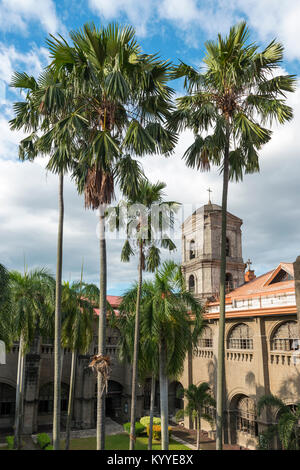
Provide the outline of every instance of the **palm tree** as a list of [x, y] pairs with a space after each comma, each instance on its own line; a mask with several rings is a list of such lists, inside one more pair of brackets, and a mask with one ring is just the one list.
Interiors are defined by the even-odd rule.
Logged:
[[264, 408], [276, 410], [277, 412], [278, 419], [277, 423], [270, 426], [268, 430], [261, 434], [260, 439], [263, 443], [263, 448], [269, 448], [274, 436], [278, 435], [281, 442], [285, 450], [300, 450], [299, 422], [300, 418], [300, 402], [293, 406], [288, 406], [279, 398], [271, 394], [260, 397], [258, 404], [258, 414], [259, 416]]
[[[173, 91], [166, 86], [169, 64], [160, 60], [156, 57], [143, 54], [135, 39], [134, 30], [129, 27], [120, 28], [116, 25], [98, 29], [93, 25], [85, 25], [82, 30], [70, 33], [71, 47], [64, 39], [52, 37], [48, 42], [53, 60], [52, 67], [58, 73], [62, 70], [72, 79], [73, 101], [82, 118], [82, 133], [79, 139], [78, 166], [74, 174], [80, 191], [85, 193], [85, 206], [94, 209], [99, 209], [100, 255], [100, 279], [98, 351], [99, 356], [105, 354], [106, 296], [107, 275], [106, 262], [105, 213], [114, 196], [115, 183], [118, 183], [122, 191], [129, 195], [132, 188], [137, 188], [140, 177], [140, 166], [126, 152], [137, 155], [156, 152], [166, 153], [171, 151], [177, 141], [173, 133], [163, 128], [161, 121], [170, 108], [169, 103]], [[104, 449], [105, 439], [105, 394], [100, 371], [98, 377], [97, 416], [97, 449]], [[66, 120], [57, 125], [61, 131], [70, 124]]]
[[76, 364], [78, 353], [86, 353], [88, 350], [93, 340], [93, 333], [94, 311], [93, 301], [85, 296], [83, 296], [83, 283], [81, 276], [81, 281], [70, 286], [69, 282], [64, 282], [62, 288], [62, 311], [63, 315], [62, 330], [62, 346], [71, 349], [72, 353], [70, 383], [68, 409], [66, 428], [66, 433], [65, 450], [69, 449], [71, 425], [73, 412], [74, 393], [76, 370]]
[[[163, 189], [166, 187], [166, 183], [159, 182], [152, 184], [146, 179], [141, 182], [136, 193], [128, 200], [128, 211], [127, 238], [123, 247], [121, 256], [121, 260], [128, 263], [135, 252], [134, 247], [138, 253], [139, 258], [138, 269], [138, 279], [136, 300], [135, 331], [133, 356], [132, 365], [132, 382], [131, 415], [130, 450], [134, 450], [135, 438], [136, 405], [137, 395], [138, 369], [138, 361], [140, 338], [140, 309], [143, 269], [153, 273], [160, 264], [160, 247], [166, 248], [170, 251], [176, 250], [176, 246], [166, 233], [168, 229], [173, 227], [173, 220], [172, 216], [173, 212], [177, 210], [178, 204], [172, 201], [164, 201], [163, 196]], [[154, 211], [155, 205], [160, 213], [157, 217], [158, 221], [152, 220], [155, 218]]]
[[[153, 282], [144, 282], [142, 286], [141, 309], [141, 319], [140, 323], [141, 337], [145, 342], [149, 341], [156, 348], [159, 358], [160, 407], [161, 411], [162, 439], [162, 450], [168, 449], [168, 378], [176, 376], [182, 372], [186, 354], [191, 345], [195, 345], [201, 332], [202, 324], [201, 316], [202, 308], [200, 304], [191, 293], [185, 290], [183, 278], [180, 268], [177, 264], [171, 261], [165, 261], [161, 268], [156, 271]], [[126, 294], [128, 298], [136, 296], [136, 286]], [[130, 312], [124, 303], [123, 309]]]
[[0, 327], [0, 341], [4, 342], [6, 349], [9, 349], [13, 342], [13, 333], [14, 331], [12, 321], [11, 301], [10, 292], [10, 279], [8, 271], [4, 265], [0, 264]]
[[[149, 294], [148, 289], [149, 286], [147, 282], [143, 282], [141, 290], [136, 283], [128, 292], [123, 295], [122, 302], [119, 308], [120, 316], [114, 319], [112, 326], [119, 328], [120, 334], [119, 347], [120, 345], [119, 355], [122, 362], [126, 361], [133, 364], [135, 351], [136, 307], [138, 292], [141, 294], [141, 310], [143, 307], [143, 302]], [[138, 366], [138, 376], [140, 381], [144, 381], [151, 375], [150, 419], [149, 427], [148, 450], [152, 450], [152, 443], [153, 421], [156, 378], [158, 375], [158, 352], [156, 342], [148, 335], [147, 337], [141, 336], [139, 340], [139, 352], [137, 360]], [[135, 311], [135, 315], [131, 313]]]
[[59, 178], [58, 195], [58, 227], [56, 277], [55, 314], [54, 361], [54, 396], [53, 419], [53, 439], [54, 449], [58, 451], [60, 444], [60, 399], [61, 395], [60, 384], [62, 358], [61, 353], [61, 295], [62, 273], [63, 243], [64, 199], [63, 195], [64, 175], [73, 166], [76, 149], [75, 140], [78, 118], [75, 112], [63, 130], [51, 126], [63, 119], [65, 115], [71, 111], [70, 107], [72, 103], [69, 96], [71, 88], [66, 82], [66, 76], [61, 73], [60, 76], [55, 76], [51, 70], [45, 70], [37, 80], [32, 76], [22, 73], [16, 72], [12, 78], [11, 87], [27, 90], [25, 101], [14, 103], [15, 118], [10, 121], [11, 128], [16, 131], [21, 129], [30, 134], [20, 142], [19, 151], [19, 156], [21, 160], [33, 161], [38, 154], [47, 155], [49, 159], [46, 169], [58, 174]]
[[21, 428], [24, 388], [25, 353], [32, 344], [35, 337], [40, 335], [46, 337], [51, 329], [51, 324], [53, 316], [54, 302], [54, 290], [55, 282], [52, 276], [43, 268], [29, 271], [25, 270], [24, 274], [14, 271], [10, 272], [11, 298], [15, 334], [19, 339], [19, 350], [17, 380], [16, 403], [14, 434], [14, 445], [16, 449], [20, 449], [20, 432]]
[[224, 345], [225, 311], [226, 245], [227, 207], [228, 183], [230, 179], [243, 180], [243, 173], [251, 173], [259, 171], [258, 151], [270, 140], [272, 131], [262, 126], [276, 120], [281, 124], [292, 119], [292, 109], [285, 104], [286, 93], [295, 91], [295, 75], [275, 75], [283, 58], [283, 46], [273, 40], [261, 53], [255, 43], [249, 43], [249, 34], [246, 24], [243, 22], [231, 28], [228, 36], [224, 38], [219, 35], [217, 41], [206, 41], [206, 53], [204, 58], [205, 70], [201, 72], [181, 62], [174, 70], [173, 78], [185, 77], [184, 86], [188, 94], [177, 99], [177, 108], [170, 120], [170, 129], [178, 131], [188, 128], [194, 131], [195, 139], [193, 144], [187, 149], [183, 157], [189, 167], [208, 172], [211, 165], [218, 165], [223, 175], [220, 289], [220, 307], [219, 330], [217, 387], [217, 449], [222, 449], [224, 388]]
[[206, 412], [205, 408], [208, 406], [215, 406], [215, 401], [210, 392], [210, 387], [208, 383], [204, 382], [199, 385], [191, 384], [188, 388], [184, 390], [184, 395], [187, 400], [187, 405], [184, 411], [188, 416], [194, 416], [195, 418], [197, 433], [197, 450], [200, 450], [200, 441], [201, 423], [201, 419], [204, 419], [212, 424], [213, 420], [212, 417]]

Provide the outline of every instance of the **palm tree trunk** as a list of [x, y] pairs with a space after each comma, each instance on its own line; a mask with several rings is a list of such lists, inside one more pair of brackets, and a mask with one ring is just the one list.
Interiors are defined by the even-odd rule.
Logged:
[[[99, 209], [100, 217], [99, 224], [100, 234], [100, 281], [99, 312], [98, 344], [98, 355], [105, 355], [106, 345], [106, 309], [107, 287], [107, 272], [106, 251], [105, 228], [105, 208], [102, 204]], [[104, 450], [105, 446], [105, 387], [104, 380], [100, 372], [98, 372], [97, 377], [97, 450]]]
[[23, 347], [24, 348], [23, 336], [21, 333], [19, 344], [18, 361], [17, 376], [16, 399], [15, 415], [14, 430], [14, 449], [20, 449], [20, 432], [22, 416], [21, 417], [22, 411], [22, 395], [23, 387], [24, 369], [23, 365], [24, 361]]
[[77, 351], [73, 349], [72, 354], [71, 370], [70, 381], [69, 397], [68, 404], [68, 411], [66, 427], [66, 433], [65, 450], [69, 450], [71, 427], [71, 426], [73, 414], [74, 392], [76, 367], [77, 355]]
[[159, 349], [159, 364], [160, 386], [160, 396], [161, 418], [161, 450], [168, 450], [169, 441], [168, 430], [168, 378], [166, 370], [167, 362], [166, 353], [166, 344], [164, 338], [161, 338]]
[[140, 304], [142, 284], [143, 257], [143, 243], [140, 239], [139, 248], [139, 255], [138, 278], [138, 284], [136, 306], [135, 328], [134, 347], [133, 361], [132, 372], [132, 385], [131, 408], [131, 414], [130, 437], [130, 450], [134, 450], [135, 444], [135, 432], [136, 410], [137, 392], [138, 370], [138, 354], [139, 350], [140, 320]]
[[198, 419], [199, 439], [199, 443], [197, 449], [198, 450], [200, 450], [200, 446], [201, 430], [201, 415], [202, 411], [200, 408]]
[[196, 419], [196, 424], [197, 440], [197, 450], [200, 450], [200, 429], [199, 418], [197, 414]]
[[63, 171], [59, 175], [59, 216], [58, 231], [57, 254], [56, 285], [55, 310], [55, 329], [54, 352], [54, 393], [53, 416], [53, 446], [54, 450], [60, 450], [60, 426], [61, 404], [61, 294], [62, 272], [63, 241], [63, 228], [64, 212], [63, 189]]
[[221, 241], [221, 257], [220, 280], [220, 304], [219, 327], [218, 349], [217, 372], [217, 393], [216, 428], [216, 450], [222, 450], [223, 436], [223, 416], [224, 400], [223, 396], [224, 386], [224, 358], [225, 354], [224, 347], [225, 323], [225, 290], [226, 268], [226, 240], [227, 218], [227, 202], [229, 173], [229, 129], [227, 124], [227, 129], [226, 133], [227, 141], [224, 154], [223, 183], [222, 206], [222, 218]]
[[150, 415], [149, 430], [148, 449], [148, 450], [152, 450], [153, 429], [153, 420], [154, 408], [156, 381], [155, 375], [156, 374], [152, 373], [151, 385], [151, 389], [150, 408]]

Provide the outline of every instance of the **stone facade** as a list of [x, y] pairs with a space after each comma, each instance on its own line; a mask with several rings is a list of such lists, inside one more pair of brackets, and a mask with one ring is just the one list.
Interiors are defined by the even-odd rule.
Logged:
[[[187, 287], [194, 292], [197, 297], [204, 300], [218, 296], [221, 258], [221, 207], [214, 204], [207, 204], [196, 211], [189, 217], [185, 221], [182, 226], [182, 267], [186, 280]], [[227, 219], [227, 287], [237, 287], [244, 282], [244, 272], [245, 266], [243, 262], [242, 255], [241, 228], [242, 220], [228, 212]]]
[[[290, 406], [300, 401], [300, 365], [294, 341], [299, 337], [298, 328], [293, 264], [281, 263], [272, 271], [256, 278], [254, 272], [249, 270], [244, 274], [245, 266], [242, 257], [241, 219], [228, 213], [227, 250], [227, 279], [225, 345], [225, 442], [253, 449], [257, 446], [257, 435], [277, 419], [276, 412], [257, 415], [257, 402], [261, 396], [270, 393], [278, 396]], [[182, 267], [187, 286], [206, 304], [205, 327], [197, 347], [186, 358], [184, 370], [181, 377], [169, 384], [169, 415], [173, 415], [184, 405], [177, 397], [178, 388], [186, 388], [192, 383], [209, 382], [214, 396], [216, 379], [219, 309], [218, 297], [220, 262], [221, 210], [218, 205], [208, 204], [198, 210], [184, 222], [182, 229]], [[23, 429], [26, 434], [51, 428], [52, 420], [54, 363], [53, 345], [37, 342], [26, 357], [24, 418]], [[120, 422], [129, 421], [131, 389], [131, 364], [121, 364], [118, 359], [118, 331], [107, 327], [107, 341], [106, 352], [112, 359], [112, 369], [106, 402], [107, 415]], [[96, 377], [87, 366], [90, 358], [97, 350], [97, 321], [95, 320], [95, 335], [93, 344], [88, 354], [77, 356], [73, 428], [82, 429], [94, 428], [96, 423]], [[10, 431], [13, 424], [18, 352], [17, 344], [7, 356], [7, 365], [0, 365], [0, 429]], [[71, 361], [71, 352], [64, 351], [62, 374], [62, 425], [65, 425]], [[150, 380], [138, 385], [137, 417], [148, 414], [150, 402]], [[216, 430], [203, 420], [201, 426], [213, 436]], [[156, 383], [155, 411], [159, 414], [159, 387]], [[110, 296], [109, 301], [116, 310], [120, 299]], [[185, 425], [191, 428], [193, 424], [190, 418], [185, 418]], [[208, 413], [214, 416], [215, 409], [207, 409]], [[194, 283], [189, 282], [194, 275]]]
[[[228, 245], [227, 270], [232, 276], [233, 283], [227, 286], [226, 305], [225, 348], [225, 442], [238, 445], [252, 449], [256, 448], [258, 435], [271, 423], [276, 421], [276, 413], [263, 412], [261, 416], [257, 416], [257, 402], [261, 396], [271, 393], [279, 397], [288, 405], [292, 405], [300, 401], [300, 366], [294, 340], [299, 336], [298, 331], [293, 266], [289, 263], [282, 263], [272, 271], [256, 279], [254, 272], [249, 270], [244, 274], [245, 266], [242, 259], [241, 220], [228, 213], [228, 229], [227, 233]], [[186, 360], [183, 374], [180, 380], [185, 389], [191, 384], [209, 383], [214, 396], [216, 396], [215, 383], [216, 385], [219, 309], [218, 296], [220, 269], [220, 250], [221, 218], [220, 207], [209, 204], [196, 211], [183, 225], [183, 247], [182, 264], [187, 286], [206, 304], [205, 321], [206, 326], [198, 346]], [[215, 429], [203, 420], [202, 427], [214, 437]], [[192, 274], [195, 278], [194, 286], [189, 282]], [[191, 427], [190, 421], [186, 417], [185, 425]], [[213, 416], [216, 411], [211, 409], [207, 411]], [[191, 240], [193, 249], [194, 253], [190, 249]]]
[[[47, 344], [39, 341], [35, 348], [26, 355], [23, 434], [30, 434], [47, 430], [51, 430], [53, 415], [54, 348], [52, 344]], [[119, 350], [117, 345], [119, 333], [116, 329], [111, 329], [107, 324], [106, 353], [111, 359], [111, 373], [106, 400], [106, 414], [114, 420], [121, 423], [130, 421], [131, 395], [131, 383], [132, 369], [129, 363], [122, 364], [118, 359]], [[90, 357], [97, 352], [97, 321], [95, 321], [95, 334], [93, 344], [88, 354], [84, 355], [78, 355], [76, 370], [74, 408], [72, 429], [91, 429], [96, 427], [96, 377], [89, 367]], [[18, 351], [17, 343], [7, 355], [6, 365], [0, 365], [0, 433], [11, 433], [14, 421]], [[62, 379], [61, 422], [63, 430], [66, 423], [66, 418], [71, 366], [71, 354], [70, 350], [64, 350], [62, 368]], [[150, 379], [143, 383], [139, 383], [137, 390], [137, 417], [139, 418], [149, 413], [150, 401]], [[169, 386], [170, 415], [174, 415], [178, 404], [177, 395], [177, 381], [172, 381]], [[155, 413], [159, 415], [159, 387], [157, 382], [155, 402]]]

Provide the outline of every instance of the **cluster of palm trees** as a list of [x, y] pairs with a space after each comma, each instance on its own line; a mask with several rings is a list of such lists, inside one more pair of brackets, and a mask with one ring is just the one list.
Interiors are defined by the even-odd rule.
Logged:
[[[283, 57], [283, 45], [273, 41], [261, 52], [257, 45], [249, 42], [249, 34], [245, 22], [231, 28], [227, 37], [207, 42], [203, 70], [198, 70], [181, 62], [177, 66], [163, 60], [156, 54], [143, 53], [131, 27], [120, 27], [114, 24], [98, 28], [92, 24], [85, 24], [81, 30], [69, 32], [69, 42], [65, 38], [52, 36], [47, 40], [51, 62], [38, 78], [19, 72], [14, 74], [11, 85], [25, 91], [25, 100], [14, 104], [15, 117], [10, 121], [12, 129], [23, 129], [28, 135], [20, 142], [19, 155], [22, 160], [34, 160], [37, 155], [45, 155], [48, 159], [47, 169], [58, 174], [59, 225], [58, 230], [54, 336], [55, 358], [53, 436], [54, 449], [60, 449], [60, 384], [61, 362], [63, 228], [64, 213], [63, 192], [64, 175], [70, 174], [79, 192], [84, 194], [85, 207], [99, 210], [100, 238], [99, 242], [100, 260], [98, 355], [105, 355], [106, 299], [107, 292], [105, 218], [117, 186], [129, 202], [145, 204], [149, 208], [152, 201], [160, 202], [163, 184], [150, 185], [137, 158], [147, 154], [171, 155], [176, 145], [178, 134], [186, 128], [194, 131], [194, 141], [183, 156], [188, 166], [205, 171], [217, 164], [223, 175], [220, 305], [217, 394], [217, 448], [222, 449], [223, 405], [225, 287], [226, 259], [226, 228], [228, 183], [230, 179], [242, 180], [243, 174], [259, 171], [258, 151], [271, 137], [271, 131], [264, 126], [274, 120], [283, 123], [292, 119], [292, 111], [285, 101], [285, 93], [294, 91], [295, 77], [290, 75], [275, 75]], [[137, 288], [131, 298], [135, 304], [127, 310], [128, 314], [134, 312], [135, 330], [133, 345], [133, 372], [131, 428], [132, 449], [134, 445], [135, 400], [140, 350], [145, 340], [147, 347], [158, 346], [149, 370], [160, 376], [161, 396], [166, 396], [168, 370], [176, 373], [186, 352], [189, 330], [181, 326], [180, 307], [185, 313], [188, 304], [193, 309], [194, 301], [185, 290], [180, 288], [171, 264], [159, 269], [160, 256], [156, 233], [146, 234], [141, 220], [135, 234], [128, 228], [128, 236], [121, 257], [125, 261], [137, 250], [139, 254], [139, 271]], [[97, 423], [97, 449], [104, 449], [105, 425], [105, 396], [102, 376], [98, 372]], [[186, 95], [174, 100], [174, 92], [168, 81], [183, 78]], [[167, 403], [162, 405], [163, 447], [167, 447], [168, 438], [166, 429]], [[142, 283], [142, 272], [144, 267], [155, 273], [153, 284]], [[160, 238], [162, 248], [175, 249], [173, 242], [163, 234]], [[70, 296], [70, 304], [82, 296], [80, 284]], [[167, 326], [173, 315], [174, 331]], [[166, 281], [165, 272], [171, 272], [171, 280]], [[168, 207], [174, 211], [176, 203], [170, 202]], [[179, 351], [177, 360], [173, 359], [175, 349]], [[79, 337], [73, 332], [74, 345]], [[197, 336], [197, 328], [190, 326]], [[142, 329], [145, 323], [150, 329]]]
[[[28, 271], [25, 266], [24, 273], [14, 271], [8, 272], [4, 266], [0, 265], [1, 294], [0, 337], [5, 343], [9, 351], [15, 341], [19, 341], [16, 396], [16, 402], [14, 432], [14, 445], [17, 450], [21, 447], [20, 437], [22, 426], [25, 384], [24, 374], [25, 370], [26, 354], [29, 350], [33, 352], [38, 352], [41, 339], [53, 340], [54, 336], [55, 282], [54, 277], [46, 270], [41, 268]], [[61, 348], [66, 348], [72, 350], [72, 356], [68, 412], [67, 416], [66, 437], [66, 450], [69, 446], [70, 432], [73, 408], [74, 383], [77, 357], [78, 353], [86, 353], [92, 344], [93, 338], [95, 294], [98, 290], [96, 286], [89, 284], [85, 284], [81, 278], [80, 282], [71, 284], [64, 282], [62, 286], [62, 315]]]

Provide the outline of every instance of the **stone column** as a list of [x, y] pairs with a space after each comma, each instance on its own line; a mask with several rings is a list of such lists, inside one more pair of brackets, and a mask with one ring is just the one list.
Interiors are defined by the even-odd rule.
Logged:
[[95, 385], [96, 381], [91, 370], [88, 366], [90, 359], [90, 355], [78, 355], [75, 383], [74, 409], [73, 418], [75, 428], [86, 429], [93, 427], [93, 409], [95, 393]]
[[[256, 372], [255, 382], [256, 390], [256, 406], [258, 401], [262, 396], [270, 394], [269, 362], [267, 341], [265, 329], [265, 321], [263, 317], [257, 317], [255, 320], [256, 323], [254, 341], [254, 361]], [[264, 409], [259, 417], [257, 416], [258, 433], [264, 432], [271, 421], [270, 411], [268, 409]]]
[[24, 403], [23, 428], [23, 434], [32, 434], [37, 432], [37, 413], [38, 405], [39, 387], [40, 365], [40, 355], [36, 353], [30, 353], [26, 355], [25, 372], [25, 380]]
[[[188, 355], [187, 353], [188, 361], [188, 387], [193, 384], [193, 352], [192, 350], [188, 350]], [[189, 417], [189, 429], [193, 429], [193, 423], [192, 414], [190, 414]], [[184, 403], [185, 405], [187, 404], [185, 403]]]
[[298, 331], [298, 337], [300, 340], [300, 256], [298, 256], [296, 260], [293, 264], [294, 269], [295, 289], [296, 301], [297, 311]]

